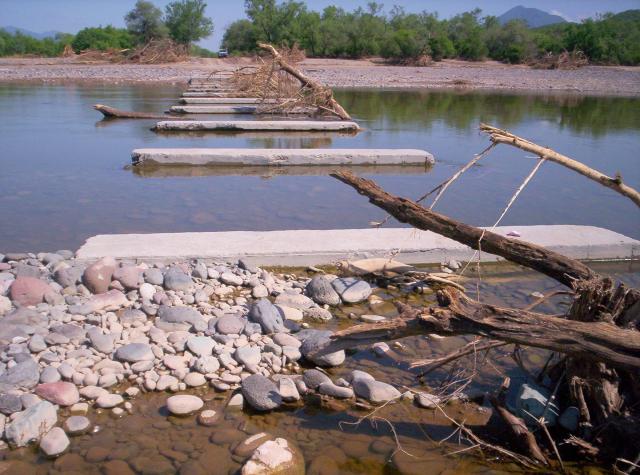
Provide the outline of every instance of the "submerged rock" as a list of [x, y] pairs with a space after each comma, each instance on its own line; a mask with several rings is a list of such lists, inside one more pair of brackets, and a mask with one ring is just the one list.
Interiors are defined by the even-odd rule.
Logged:
[[303, 475], [305, 471], [304, 461], [298, 451], [293, 448], [285, 439], [279, 438], [264, 442], [255, 450], [251, 457], [242, 468], [241, 475], [274, 475], [278, 474], [295, 475]]
[[203, 407], [204, 403], [199, 397], [191, 395], [176, 395], [168, 398], [166, 402], [167, 408], [172, 414], [181, 416], [193, 413], [199, 410]]

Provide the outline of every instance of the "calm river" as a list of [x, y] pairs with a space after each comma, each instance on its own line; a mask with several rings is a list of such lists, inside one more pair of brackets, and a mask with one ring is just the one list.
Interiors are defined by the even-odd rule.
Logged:
[[[366, 130], [354, 137], [331, 136], [282, 138], [213, 135], [195, 136], [158, 135], [150, 130], [154, 120], [103, 121], [91, 107], [95, 102], [136, 111], [163, 111], [178, 98], [182, 88], [170, 86], [30, 86], [0, 85], [0, 250], [4, 252], [76, 249], [91, 235], [107, 233], [348, 228], [363, 228], [384, 215], [349, 188], [326, 175], [327, 169], [300, 175], [266, 171], [262, 174], [244, 174], [237, 170], [222, 174], [188, 168], [141, 174], [128, 169], [131, 149], [143, 147], [273, 147], [422, 148], [434, 154], [438, 163], [429, 171], [408, 173], [374, 172], [368, 175], [390, 191], [414, 199], [435, 186], [488, 145], [488, 140], [476, 130], [480, 122], [490, 123], [557, 150], [611, 175], [619, 171], [629, 185], [640, 187], [638, 156], [640, 121], [640, 99], [496, 94], [468, 92], [340, 91], [338, 98]], [[515, 204], [502, 224], [580, 224], [602, 226], [639, 239], [640, 225], [634, 205], [614, 193], [552, 163], [546, 163]], [[502, 145], [456, 183], [439, 203], [438, 210], [475, 225], [491, 225], [535, 162], [525, 153]]]

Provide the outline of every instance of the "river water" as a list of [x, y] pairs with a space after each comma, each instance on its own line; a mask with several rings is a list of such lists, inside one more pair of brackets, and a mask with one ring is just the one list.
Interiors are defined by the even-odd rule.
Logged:
[[[101, 103], [128, 110], [161, 112], [177, 100], [182, 88], [171, 86], [0, 85], [0, 251], [44, 251], [79, 247], [89, 236], [104, 233], [356, 228], [363, 228], [384, 215], [351, 189], [327, 176], [328, 170], [202, 170], [186, 168], [142, 172], [127, 169], [132, 149], [147, 147], [266, 147], [421, 148], [434, 154], [437, 161], [432, 170], [365, 170], [366, 174], [391, 192], [415, 199], [438, 184], [488, 145], [488, 140], [476, 130], [481, 121], [501, 127], [566, 154], [611, 175], [619, 171], [629, 185], [640, 187], [638, 156], [640, 121], [640, 99], [621, 98], [496, 94], [469, 92], [339, 91], [337, 96], [365, 130], [356, 136], [325, 136], [159, 135], [150, 130], [154, 120], [103, 121], [91, 105]], [[557, 165], [546, 162], [507, 215], [502, 224], [580, 224], [601, 226], [639, 239], [640, 226], [635, 205], [615, 193]], [[435, 209], [475, 225], [491, 225], [536, 161], [527, 154], [501, 145], [453, 185]]]

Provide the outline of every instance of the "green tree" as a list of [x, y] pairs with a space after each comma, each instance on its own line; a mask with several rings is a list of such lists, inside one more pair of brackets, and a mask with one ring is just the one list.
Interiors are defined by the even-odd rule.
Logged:
[[71, 44], [72, 47], [76, 53], [89, 49], [94, 49], [103, 51], [110, 49], [125, 49], [134, 46], [134, 40], [130, 33], [125, 29], [117, 28], [109, 25], [105, 27], [91, 27], [80, 30], [76, 35]]
[[449, 36], [453, 43], [459, 57], [470, 60], [481, 60], [487, 55], [488, 51], [482, 37], [483, 30], [479, 21], [480, 9], [475, 9], [472, 11], [463, 13], [455, 16], [449, 21], [448, 26]]
[[209, 18], [205, 16], [206, 3], [202, 0], [180, 0], [168, 4], [166, 8], [165, 23], [169, 31], [170, 37], [178, 43], [189, 46], [194, 42], [207, 37], [213, 33], [214, 28], [213, 21]]
[[291, 46], [300, 40], [300, 18], [306, 11], [305, 5], [301, 2], [290, 0], [277, 4], [275, 0], [245, 0], [245, 11], [247, 16], [252, 22], [256, 30], [257, 39], [278, 46], [282, 45]]
[[231, 53], [242, 53], [251, 52], [255, 50], [257, 46], [257, 38], [254, 25], [251, 21], [244, 19], [242, 20], [237, 20], [230, 25], [225, 32], [222, 41], [222, 48], [226, 49]]
[[125, 20], [128, 30], [139, 43], [146, 43], [153, 39], [157, 38], [166, 37], [168, 33], [167, 28], [162, 20], [162, 11], [156, 7], [153, 3], [145, 0], [138, 0], [132, 10], [125, 15]]

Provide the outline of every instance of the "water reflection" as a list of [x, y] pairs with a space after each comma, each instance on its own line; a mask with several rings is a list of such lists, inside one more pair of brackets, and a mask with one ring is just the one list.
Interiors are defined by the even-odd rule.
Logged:
[[[430, 171], [380, 168], [360, 171], [393, 193], [416, 199], [448, 177], [489, 143], [475, 128], [482, 120], [546, 145], [611, 175], [619, 171], [629, 185], [640, 188], [640, 169], [637, 162], [640, 99], [545, 95], [537, 96], [461, 92], [339, 91], [338, 96], [364, 129], [356, 135], [317, 133], [218, 133], [158, 134], [151, 131], [154, 120], [120, 120], [95, 123], [101, 116], [91, 107], [100, 102], [120, 109], [160, 113], [177, 100], [183, 89], [171, 86], [0, 85], [0, 251], [37, 251], [79, 247], [86, 238], [94, 234], [242, 230], [362, 228], [385, 215], [349, 188], [324, 174], [284, 174], [267, 172], [271, 180], [262, 179], [263, 172], [249, 175], [190, 170], [134, 173], [125, 169], [133, 149], [202, 147], [237, 148], [413, 148], [431, 151], [438, 161]], [[584, 224], [601, 226], [638, 238], [640, 230], [636, 207], [610, 191], [552, 163], [546, 163], [521, 195], [502, 223], [506, 225], [543, 224]], [[501, 145], [453, 184], [436, 209], [471, 224], [491, 226], [534, 163], [526, 154]]]

